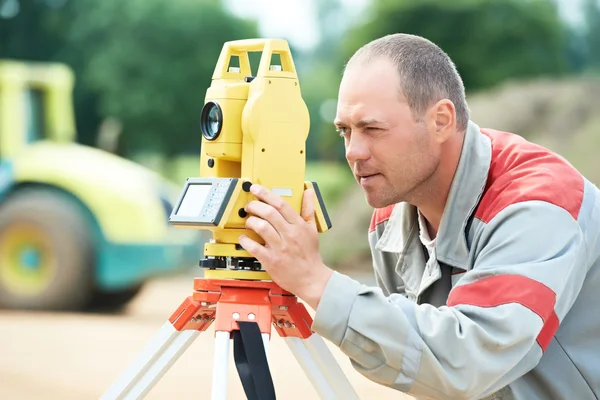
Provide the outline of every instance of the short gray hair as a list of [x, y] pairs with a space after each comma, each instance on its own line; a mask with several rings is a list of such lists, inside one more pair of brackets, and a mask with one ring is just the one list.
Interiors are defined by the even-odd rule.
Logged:
[[360, 48], [350, 59], [346, 67], [353, 63], [363, 62], [382, 57], [388, 58], [395, 64], [400, 78], [401, 92], [416, 118], [422, 116], [426, 109], [441, 99], [449, 99], [454, 104], [458, 130], [465, 131], [470, 117], [465, 94], [464, 84], [454, 64], [448, 55], [439, 47], [432, 42], [422, 37], [410, 34], [398, 33], [384, 36], [369, 43]]

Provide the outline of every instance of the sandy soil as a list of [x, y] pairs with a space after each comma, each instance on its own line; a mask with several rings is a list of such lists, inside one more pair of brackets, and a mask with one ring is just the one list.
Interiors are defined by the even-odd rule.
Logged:
[[[193, 279], [180, 277], [153, 282], [121, 315], [97, 315], [9, 312], [0, 312], [0, 398], [13, 400], [30, 399], [98, 399], [114, 380], [141, 351], [175, 309], [191, 292]], [[197, 339], [145, 398], [148, 399], [197, 398], [209, 400], [211, 391], [214, 343], [213, 332], [211, 328]], [[274, 334], [269, 346], [269, 361], [278, 399], [318, 399], [317, 394], [283, 340]], [[336, 348], [330, 345], [330, 349], [351, 381], [361, 399], [410, 399], [402, 394], [374, 384], [354, 371], [346, 357]], [[228, 383], [228, 399], [246, 399], [230, 352]]]

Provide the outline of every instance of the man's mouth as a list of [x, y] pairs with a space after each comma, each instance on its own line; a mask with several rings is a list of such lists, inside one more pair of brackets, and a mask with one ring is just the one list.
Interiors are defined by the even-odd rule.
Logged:
[[379, 173], [376, 173], [372, 174], [362, 174], [358, 175], [360, 184], [363, 185], [367, 184], [368, 182], [372, 180], [379, 175]]

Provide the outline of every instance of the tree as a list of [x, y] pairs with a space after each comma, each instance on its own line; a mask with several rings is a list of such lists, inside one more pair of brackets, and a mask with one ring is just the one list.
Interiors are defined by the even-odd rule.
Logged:
[[343, 64], [339, 53], [339, 46], [345, 35], [348, 27], [342, 23], [352, 19], [351, 10], [343, 7], [340, 0], [320, 0], [315, 3], [320, 41], [318, 46], [310, 52], [300, 55], [303, 62], [307, 67], [301, 70], [301, 85], [304, 98], [308, 106], [311, 117], [311, 132], [307, 141], [307, 157], [311, 160], [337, 161], [344, 159], [344, 149], [343, 142], [335, 132], [333, 124], [338, 88], [341, 81]]
[[64, 11], [64, 1], [50, 0], [39, 1], [31, 0], [0, 0], [0, 49], [0, 58], [12, 58], [35, 61], [53, 60], [63, 44], [65, 34], [69, 26], [69, 22]]
[[397, 32], [416, 34], [427, 38], [437, 44], [452, 58], [463, 78], [467, 91], [489, 87], [509, 78], [526, 78], [543, 75], [560, 75], [569, 71], [564, 57], [567, 35], [555, 4], [549, 0], [456, 0], [452, 1], [438, 0], [374, 0], [369, 21], [353, 30], [344, 44], [343, 57], [347, 58], [362, 45], [378, 37]]
[[175, 1], [151, 0], [0, 0], [0, 48], [0, 56], [24, 60], [65, 62], [74, 70], [76, 77], [74, 99], [80, 141], [86, 144], [95, 145], [97, 129], [104, 119], [117, 120], [123, 128], [119, 151], [126, 156], [141, 150], [154, 150], [170, 156], [183, 152], [198, 153], [201, 141], [198, 122], [206, 91], [222, 46], [225, 41], [258, 36], [256, 23], [237, 18], [228, 13], [220, 0], [183, 0]]
[[200, 146], [199, 116], [215, 65], [224, 42], [258, 36], [256, 23], [239, 19], [229, 14], [218, 0], [182, 0], [174, 2], [159, 0], [129, 0], [125, 2], [117, 0], [77, 0], [78, 17], [70, 33], [69, 41], [89, 56], [81, 78], [89, 88], [100, 93], [99, 109], [102, 115], [118, 119], [123, 127], [121, 152], [128, 154], [140, 150], [160, 151], [168, 157], [185, 152], [198, 153]]
[[[66, 63], [71, 67], [78, 78], [88, 55], [80, 49], [74, 48], [66, 41], [73, 23], [77, 18], [72, 6], [74, 2], [67, 0], [0, 0], [0, 54], [0, 58], [8, 58], [26, 61], [53, 61]], [[87, 88], [84, 82], [77, 79], [74, 91], [75, 115], [79, 141], [90, 146], [95, 142], [95, 131], [101, 119], [97, 109], [98, 95]]]
[[600, 2], [597, 0], [584, 0], [583, 9], [585, 17], [585, 38], [587, 58], [587, 64], [588, 68], [600, 72]]

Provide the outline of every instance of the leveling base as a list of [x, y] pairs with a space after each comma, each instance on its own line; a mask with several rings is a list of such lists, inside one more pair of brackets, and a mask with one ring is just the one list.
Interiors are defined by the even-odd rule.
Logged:
[[[275, 399], [274, 388], [265, 388], [264, 379], [271, 380], [267, 369], [252, 376], [250, 369], [262, 360], [266, 366], [266, 355], [272, 326], [284, 339], [321, 399], [336, 400], [359, 400], [357, 395], [322, 338], [311, 331], [312, 319], [305, 307], [297, 298], [271, 281], [195, 278], [193, 296], [188, 296], [137, 358], [102, 396], [101, 400], [140, 399], [144, 397], [201, 333], [215, 323], [215, 350], [213, 363], [212, 400], [226, 400], [229, 342], [234, 338], [234, 350], [242, 361], [237, 366], [247, 397], [259, 400]], [[263, 339], [248, 346], [243, 344], [244, 337], [259, 335]], [[221, 275], [213, 270], [206, 276]]]

